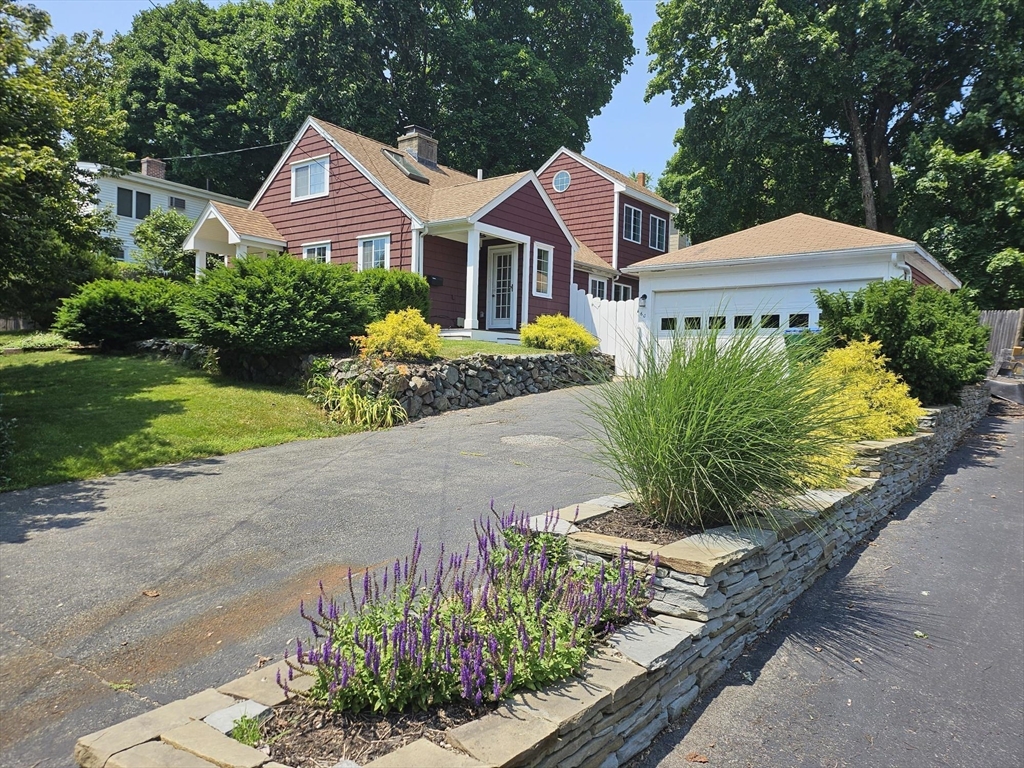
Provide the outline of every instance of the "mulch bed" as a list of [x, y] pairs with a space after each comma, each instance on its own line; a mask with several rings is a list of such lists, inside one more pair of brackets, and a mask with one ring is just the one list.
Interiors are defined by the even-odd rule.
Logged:
[[665, 545], [694, 534], [700, 533], [704, 530], [697, 526], [679, 526], [663, 524], [639, 512], [633, 504], [574, 524], [581, 530], [610, 536]]
[[380, 714], [339, 714], [328, 710], [316, 708], [300, 700], [293, 700], [275, 708], [273, 717], [263, 727], [264, 742], [270, 744], [270, 758], [295, 768], [329, 768], [344, 758], [362, 765], [368, 763], [420, 738], [426, 738], [438, 745], [451, 749], [444, 741], [445, 731], [481, 717], [492, 709], [485, 706], [477, 709], [455, 702], [423, 712]]

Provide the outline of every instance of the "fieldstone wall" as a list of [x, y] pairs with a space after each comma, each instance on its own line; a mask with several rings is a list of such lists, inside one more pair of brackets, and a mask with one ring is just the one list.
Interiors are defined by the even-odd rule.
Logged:
[[[534, 355], [476, 355], [465, 358], [428, 363], [390, 363], [375, 365], [359, 358], [336, 358], [330, 360], [331, 375], [342, 385], [355, 380], [366, 393], [375, 394], [384, 391], [392, 393], [411, 419], [499, 402], [508, 398], [571, 386], [611, 380], [614, 373], [614, 357], [598, 353], [578, 355], [565, 353], [550, 353]], [[312, 363], [312, 358], [303, 363], [308, 368]]]
[[133, 343], [130, 348], [136, 353], [143, 354], [184, 364], [190, 367], [201, 367], [211, 356], [215, 352], [212, 348], [196, 343], [163, 339], [151, 339]]

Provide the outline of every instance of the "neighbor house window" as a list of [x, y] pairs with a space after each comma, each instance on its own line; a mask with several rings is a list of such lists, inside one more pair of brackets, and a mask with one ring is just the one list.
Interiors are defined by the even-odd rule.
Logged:
[[624, 206], [623, 229], [623, 236], [625, 240], [641, 244], [642, 211], [638, 208], [625, 204]]
[[303, 245], [303, 253], [304, 259], [320, 263], [330, 263], [330, 258], [331, 250], [329, 241], [322, 243], [314, 243]]
[[360, 271], [375, 268], [390, 268], [390, 233], [377, 235], [372, 235], [359, 238], [358, 243], [359, 258], [358, 267]]
[[135, 219], [143, 219], [148, 216], [151, 210], [151, 195], [148, 193], [136, 192], [135, 201]]
[[613, 299], [616, 301], [624, 301], [632, 299], [632, 287], [628, 285], [614, 284], [613, 287]]
[[549, 246], [537, 243], [534, 247], [534, 279], [533, 294], [540, 297], [551, 298], [552, 294], [551, 274], [553, 249]]
[[662, 317], [660, 323], [660, 327], [661, 331], [676, 331], [676, 317]]
[[605, 299], [606, 297], [606, 281], [602, 279], [592, 278], [590, 280], [590, 294], [595, 297]]
[[684, 317], [684, 329], [689, 331], [690, 330], [701, 330], [701, 318], [692, 316], [690, 317]]
[[130, 189], [118, 187], [117, 192], [116, 214], [119, 216], [130, 218], [133, 216], [134, 206], [133, 198], [135, 193]]
[[170, 196], [168, 206], [169, 208], [184, 212], [186, 208], [186, 203], [185, 199], [178, 197]]
[[321, 157], [292, 165], [292, 201], [327, 195], [328, 190], [328, 157]]
[[665, 218], [651, 215], [650, 220], [650, 226], [649, 247], [663, 252], [666, 250], [666, 244], [667, 222]]
[[733, 328], [736, 329], [748, 329], [753, 327], [753, 316], [749, 315], [734, 315]]
[[560, 193], [565, 191], [569, 188], [571, 181], [571, 177], [568, 171], [563, 170], [557, 172], [552, 179], [552, 185], [555, 191]]
[[765, 315], [761, 316], [761, 328], [770, 329], [778, 329], [780, 326], [780, 318], [778, 314], [773, 314], [771, 315]]
[[805, 313], [789, 314], [789, 328], [809, 328], [809, 314]]

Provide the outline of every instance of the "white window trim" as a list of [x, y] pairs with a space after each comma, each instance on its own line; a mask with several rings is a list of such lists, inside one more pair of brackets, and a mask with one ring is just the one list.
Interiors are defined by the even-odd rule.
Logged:
[[[560, 194], [566, 192], [571, 185], [571, 174], [568, 170], [560, 169], [553, 175], [551, 183], [553, 191]], [[561, 173], [565, 173], [569, 180], [564, 189], [559, 190], [555, 184], [555, 180]]]
[[303, 243], [299, 246], [302, 248], [302, 254], [303, 260], [309, 260], [306, 252], [308, 248], [326, 246], [326, 263], [331, 263], [331, 241], [314, 241], [316, 242]]
[[[603, 300], [607, 300], [607, 280], [590, 276], [589, 289], [588, 293], [596, 298], [599, 298]], [[602, 286], [602, 293], [606, 295], [598, 296], [597, 292], [594, 290], [594, 286], [598, 284]]]
[[[665, 252], [667, 248], [668, 226], [667, 219], [663, 217], [650, 214], [650, 221], [649, 247], [660, 252]], [[663, 237], [664, 241], [661, 245], [651, 242], [655, 235], [657, 230], [654, 223], [656, 220], [660, 222], [663, 228]]]
[[[554, 249], [554, 247], [543, 243], [535, 242], [533, 252], [532, 295], [538, 297], [551, 299], [553, 296]], [[538, 251], [542, 249], [548, 251], [548, 267], [547, 282], [548, 288], [546, 292], [540, 292], [537, 290], [538, 262]]]
[[[622, 237], [625, 241], [642, 244], [642, 210], [626, 203], [624, 204], [623, 227]], [[635, 217], [640, 221], [640, 231], [636, 240], [632, 239], [627, 233], [626, 228], [626, 223], [632, 221], [634, 217], [630, 215], [630, 211], [635, 212]]]
[[[290, 162], [290, 180], [291, 202], [295, 202], [316, 199], [329, 195], [330, 179], [330, 158], [329, 154], [323, 154], [318, 156], [306, 158], [296, 161]], [[324, 191], [316, 194], [300, 196], [296, 196], [295, 183], [296, 176], [295, 172], [297, 168], [307, 165], [311, 165], [323, 161], [324, 167]]]
[[[618, 288], [620, 292], [620, 301], [630, 301], [633, 297], [633, 286], [627, 284], [613, 283], [612, 290], [612, 296], [614, 301], [614, 293], [616, 288]], [[627, 291], [630, 293], [629, 298], [623, 298], [622, 293]]]
[[386, 240], [385, 246], [384, 269], [390, 269], [390, 257], [391, 231], [378, 233], [362, 235], [357, 237], [357, 271], [364, 271], [362, 259], [362, 245], [364, 241], [379, 239], [383, 238]]

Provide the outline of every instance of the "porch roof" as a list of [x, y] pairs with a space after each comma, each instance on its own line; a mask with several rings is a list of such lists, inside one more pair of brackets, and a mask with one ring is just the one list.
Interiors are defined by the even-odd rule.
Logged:
[[197, 219], [183, 245], [184, 250], [213, 250], [213, 245], [250, 246], [259, 248], [268, 247], [282, 250], [287, 247], [287, 242], [276, 228], [264, 214], [260, 212], [220, 202], [210, 201]]
[[583, 242], [577, 239], [576, 241], [577, 247], [575, 254], [575, 264], [581, 271], [585, 271], [592, 274], [600, 274], [614, 277], [620, 273], [601, 258], [599, 255]]

